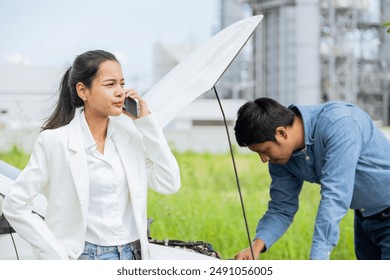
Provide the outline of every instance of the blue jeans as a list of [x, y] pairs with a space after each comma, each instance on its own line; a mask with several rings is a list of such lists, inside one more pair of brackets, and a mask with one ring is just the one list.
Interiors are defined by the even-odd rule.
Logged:
[[355, 233], [355, 253], [358, 260], [390, 260], [390, 207], [387, 210], [369, 217], [364, 218], [358, 210], [355, 210], [355, 219], [354, 223]]
[[139, 241], [134, 242], [123, 245], [113, 246], [102, 246], [96, 245], [85, 241], [85, 246], [84, 251], [77, 260], [135, 260], [140, 259], [140, 250]]

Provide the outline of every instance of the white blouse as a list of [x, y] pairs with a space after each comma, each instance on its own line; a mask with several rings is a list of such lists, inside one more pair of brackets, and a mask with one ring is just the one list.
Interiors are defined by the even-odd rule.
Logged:
[[129, 193], [128, 182], [125, 174], [123, 165], [113, 141], [116, 132], [109, 122], [104, 149], [104, 155], [100, 153], [90, 131], [84, 115], [84, 111], [82, 111], [80, 117], [87, 162], [89, 174], [89, 204], [86, 241], [97, 245], [106, 246], [122, 245], [133, 241], [139, 239], [135, 225], [135, 221]]

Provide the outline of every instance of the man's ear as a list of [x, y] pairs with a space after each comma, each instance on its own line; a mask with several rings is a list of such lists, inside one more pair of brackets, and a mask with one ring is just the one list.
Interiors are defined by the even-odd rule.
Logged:
[[278, 136], [283, 138], [286, 139], [288, 138], [288, 133], [286, 127], [282, 126], [280, 126], [276, 128], [276, 135], [274, 136]]
[[85, 101], [87, 100], [87, 96], [86, 93], [87, 89], [83, 83], [79, 82], [76, 85], [76, 90], [78, 95], [81, 99]]

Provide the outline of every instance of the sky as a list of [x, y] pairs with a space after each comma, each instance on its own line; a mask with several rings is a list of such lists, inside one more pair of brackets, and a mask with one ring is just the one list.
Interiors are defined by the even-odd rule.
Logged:
[[114, 53], [121, 62], [127, 83], [137, 82], [144, 86], [148, 86], [152, 81], [152, 69], [153, 45], [158, 42], [170, 43], [191, 42], [203, 43], [212, 36], [219, 27], [219, 0], [50, 0], [0, 0], [0, 66], [7, 64], [49, 65], [64, 69], [69, 66], [77, 55], [85, 51], [93, 49], [103, 49]]

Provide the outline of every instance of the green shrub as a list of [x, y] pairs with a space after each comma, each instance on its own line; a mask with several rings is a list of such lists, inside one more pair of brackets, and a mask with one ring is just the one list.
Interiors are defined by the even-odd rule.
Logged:
[[0, 159], [9, 164], [20, 169], [23, 169], [27, 164], [29, 159], [29, 155], [24, 152], [16, 146], [13, 146], [12, 149], [6, 152], [0, 152]]

